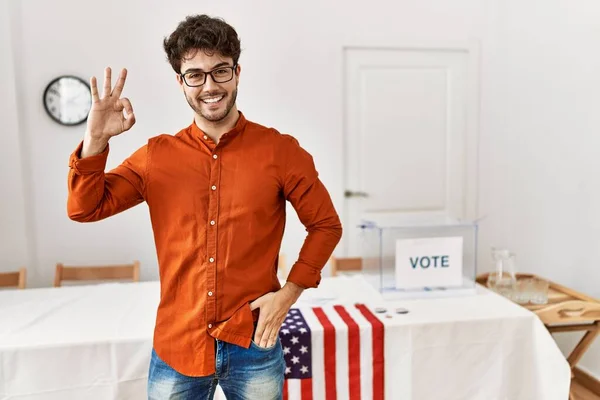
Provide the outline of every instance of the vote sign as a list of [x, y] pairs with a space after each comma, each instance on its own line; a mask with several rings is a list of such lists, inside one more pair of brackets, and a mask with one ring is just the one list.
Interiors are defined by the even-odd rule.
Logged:
[[396, 288], [401, 289], [409, 289], [431, 287], [440, 287], [461, 286], [463, 278], [463, 237], [436, 237], [432, 238], [400, 239], [396, 241]]

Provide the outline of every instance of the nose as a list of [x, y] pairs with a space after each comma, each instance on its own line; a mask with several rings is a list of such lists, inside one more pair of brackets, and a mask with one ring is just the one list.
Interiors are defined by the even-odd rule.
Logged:
[[217, 85], [210, 74], [207, 74], [205, 82], [203, 86], [204, 91], [209, 92], [217, 88]]

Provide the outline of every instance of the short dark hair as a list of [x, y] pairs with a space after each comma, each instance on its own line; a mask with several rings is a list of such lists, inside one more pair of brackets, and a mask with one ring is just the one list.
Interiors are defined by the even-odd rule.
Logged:
[[223, 19], [206, 15], [193, 15], [180, 22], [175, 31], [168, 37], [164, 39], [163, 46], [169, 62], [176, 73], [181, 73], [181, 66], [183, 59], [190, 51], [201, 50], [210, 55], [218, 53], [226, 57], [232, 57], [234, 65], [238, 63], [241, 51], [240, 40], [235, 29], [224, 21]]

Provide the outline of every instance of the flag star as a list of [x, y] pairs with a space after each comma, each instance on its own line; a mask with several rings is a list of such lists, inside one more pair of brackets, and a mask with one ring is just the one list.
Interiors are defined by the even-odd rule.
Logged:
[[285, 374], [289, 374], [291, 373], [291, 369], [290, 367], [286, 367], [285, 372]]
[[283, 353], [286, 354], [290, 354], [291, 351], [289, 347], [284, 347], [283, 349]]
[[300, 351], [303, 355], [304, 354], [308, 352], [308, 348], [305, 346], [301, 346]]
[[288, 323], [292, 323], [295, 322], [291, 319], [288, 319], [284, 322]]
[[297, 315], [296, 315], [292, 318], [296, 319], [300, 319], [301, 317]]
[[291, 310], [290, 312], [294, 314], [295, 314], [299, 311], [295, 310]]
[[306, 366], [302, 366], [300, 370], [303, 374], [309, 373], [308, 372], [308, 367]]
[[296, 321], [296, 324], [299, 325], [304, 325], [304, 323], [300, 321]]
[[295, 364], [299, 363], [299, 357], [295, 356], [293, 357], [292, 357], [291, 361], [293, 361], [291, 362]]
[[294, 344], [298, 344], [299, 342], [299, 338], [295, 336], [294, 335], [291, 339], [291, 343]]
[[302, 333], [306, 333], [307, 331], [307, 329], [302, 327], [301, 329], [300, 327], [299, 331]]
[[282, 329], [281, 332], [282, 333], [285, 335], [289, 334], [290, 333], [289, 329]]

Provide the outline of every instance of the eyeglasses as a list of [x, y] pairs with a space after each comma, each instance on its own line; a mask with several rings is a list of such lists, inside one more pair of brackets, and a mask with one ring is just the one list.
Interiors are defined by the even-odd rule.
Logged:
[[210, 75], [215, 83], [224, 83], [229, 81], [233, 79], [234, 71], [237, 65], [231, 66], [223, 66], [207, 72], [199, 71], [193, 71], [180, 74], [187, 86], [192, 87], [196, 87], [201, 86], [206, 83], [207, 75]]

